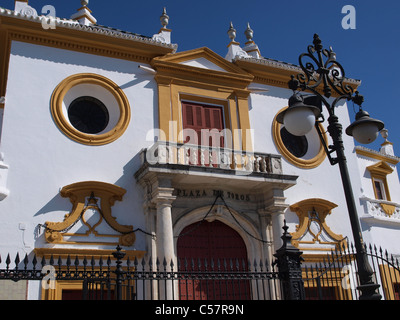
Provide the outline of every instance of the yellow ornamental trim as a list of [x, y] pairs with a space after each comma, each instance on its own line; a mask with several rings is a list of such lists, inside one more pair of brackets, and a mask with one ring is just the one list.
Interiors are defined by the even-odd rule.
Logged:
[[[112, 142], [119, 138], [126, 130], [130, 121], [131, 113], [129, 102], [124, 92], [119, 86], [109, 79], [103, 76], [96, 74], [83, 73], [73, 75], [63, 80], [55, 89], [51, 98], [51, 113], [56, 124], [61, 131], [68, 137], [76, 142], [88, 145], [104, 145]], [[89, 134], [81, 132], [72, 126], [69, 120], [65, 115], [63, 102], [67, 93], [74, 87], [83, 84], [92, 84], [103, 88], [112, 94], [118, 105], [119, 119], [116, 125], [110, 130], [101, 134]]]

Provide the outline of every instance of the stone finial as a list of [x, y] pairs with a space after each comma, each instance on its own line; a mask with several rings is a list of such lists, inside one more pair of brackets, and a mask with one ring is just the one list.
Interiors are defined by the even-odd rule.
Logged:
[[169, 22], [169, 17], [166, 12], [166, 8], [164, 6], [163, 11], [163, 12], [161, 16], [160, 17], [160, 21], [163, 28], [166, 29], [167, 26]]
[[230, 26], [230, 27], [227, 32], [229, 37], [233, 43], [234, 40], [235, 42], [236, 34], [236, 28], [235, 30], [231, 21]]
[[247, 39], [247, 43], [246, 41], [245, 46], [243, 49], [249, 55], [255, 58], [259, 59], [261, 58], [261, 54], [258, 47], [254, 41], [253, 40], [254, 33], [252, 29], [251, 28], [249, 23], [247, 23], [247, 27], [244, 33]]
[[166, 28], [169, 22], [169, 17], [166, 12], [166, 8], [164, 6], [162, 15], [160, 16], [160, 20], [162, 27], [159, 32], [159, 33], [153, 35], [152, 39], [160, 42], [170, 44], [171, 42], [171, 30]]
[[82, 6], [82, 7], [78, 9], [76, 13], [71, 16], [71, 19], [74, 20], [78, 21], [80, 24], [88, 26], [89, 25], [96, 24], [97, 22], [96, 18], [91, 14], [93, 12], [86, 6], [89, 4], [89, 0], [81, 0], [80, 2]]
[[244, 33], [248, 41], [252, 41], [253, 37], [253, 31], [250, 27], [250, 25], [251, 24], [247, 23], [247, 27]]
[[227, 32], [229, 37], [231, 41], [228, 46], [228, 52], [226, 56], [225, 57], [226, 60], [231, 61], [238, 57], [249, 57], [247, 53], [240, 47], [240, 43], [235, 41], [236, 35], [236, 29], [234, 29], [232, 21], [229, 28]]
[[387, 137], [388, 139], [389, 133], [388, 135], [388, 130], [386, 129], [382, 129], [380, 132], [381, 136], [384, 138], [385, 142], [388, 142]]
[[385, 141], [381, 144], [380, 153], [392, 156], [395, 156], [394, 152], [393, 143], [392, 144], [389, 140], [388, 142], [388, 135], [389, 137], [388, 130], [385, 128], [380, 131], [381, 136], [383, 137]]

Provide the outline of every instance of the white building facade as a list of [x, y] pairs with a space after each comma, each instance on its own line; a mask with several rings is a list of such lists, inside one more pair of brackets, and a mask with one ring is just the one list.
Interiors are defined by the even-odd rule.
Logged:
[[[144, 257], [177, 259], [185, 255], [220, 255], [242, 245], [241, 257], [272, 261], [274, 252], [281, 246], [282, 227], [285, 219], [293, 238], [292, 243], [302, 251], [305, 259], [316, 260], [353, 238], [338, 167], [330, 165], [316, 130], [301, 138], [290, 136], [275, 117], [287, 104], [292, 92], [286, 87], [290, 76], [302, 72], [298, 66], [263, 58], [255, 42], [250, 27], [246, 32], [248, 41], [243, 48], [236, 42], [233, 26], [229, 30], [230, 41], [226, 58], [205, 47], [182, 52], [172, 42], [166, 11], [161, 18], [162, 28], [157, 35], [146, 37], [97, 25], [86, 3], [70, 20], [39, 16], [27, 1], [17, 1], [14, 10], [0, 8], [1, 75], [0, 84], [0, 213], [1, 220], [0, 253], [2, 260], [9, 253], [44, 256], [60, 254], [81, 255], [110, 254], [118, 244], [132, 257]], [[372, 150], [355, 145], [351, 137], [343, 136], [351, 179], [364, 240], [400, 255], [397, 239], [400, 231], [400, 185], [396, 166], [399, 161], [385, 131], [381, 150]], [[37, 284], [23, 287], [29, 299], [45, 299], [43, 291]], [[344, 128], [352, 122], [345, 103], [337, 111]], [[361, 83], [349, 78], [348, 83], [356, 89]], [[44, 29], [43, 22], [55, 24], [55, 29]]]

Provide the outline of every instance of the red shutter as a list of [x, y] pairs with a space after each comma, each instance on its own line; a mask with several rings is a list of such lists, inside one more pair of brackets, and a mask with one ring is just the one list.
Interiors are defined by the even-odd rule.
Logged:
[[[219, 132], [224, 129], [223, 118], [223, 111], [221, 107], [205, 106], [197, 104], [182, 102], [183, 125], [183, 129], [191, 129], [195, 130], [198, 136], [198, 141], [200, 145], [207, 145], [207, 141], [202, 141], [201, 132], [202, 129], [209, 129], [207, 130], [217, 129]], [[220, 142], [220, 147], [224, 147], [224, 142], [223, 137]], [[207, 146], [211, 146], [211, 139], [210, 141]], [[187, 142], [188, 138], [184, 141]]]

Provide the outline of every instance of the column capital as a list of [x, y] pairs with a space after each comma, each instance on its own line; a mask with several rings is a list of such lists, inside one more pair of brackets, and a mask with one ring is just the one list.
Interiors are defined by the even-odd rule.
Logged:
[[157, 205], [167, 205], [171, 206], [173, 201], [177, 198], [173, 194], [174, 188], [166, 187], [158, 187], [154, 189], [152, 193], [152, 197], [151, 201]]

